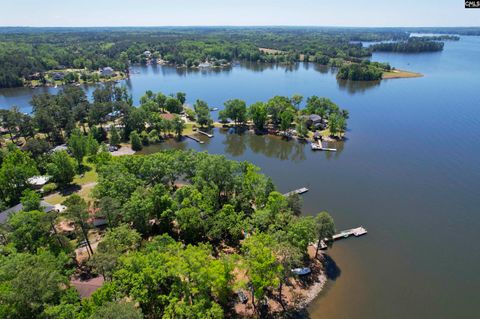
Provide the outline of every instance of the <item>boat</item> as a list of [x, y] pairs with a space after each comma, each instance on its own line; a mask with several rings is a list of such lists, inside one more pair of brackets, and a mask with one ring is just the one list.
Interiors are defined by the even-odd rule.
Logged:
[[307, 275], [311, 273], [311, 269], [308, 267], [303, 267], [301, 268], [297, 268], [291, 269], [292, 273], [293, 273], [300, 276], [305, 275]]
[[214, 108], [210, 108], [210, 111], [217, 111], [220, 109], [217, 107], [212, 107]]

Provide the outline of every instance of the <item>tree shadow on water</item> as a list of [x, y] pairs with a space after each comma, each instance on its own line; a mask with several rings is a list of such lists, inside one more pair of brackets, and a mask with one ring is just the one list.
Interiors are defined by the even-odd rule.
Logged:
[[323, 263], [325, 268], [325, 272], [328, 279], [329, 280], [336, 280], [341, 274], [341, 270], [333, 259], [333, 258], [326, 254], [324, 254], [323, 257]]

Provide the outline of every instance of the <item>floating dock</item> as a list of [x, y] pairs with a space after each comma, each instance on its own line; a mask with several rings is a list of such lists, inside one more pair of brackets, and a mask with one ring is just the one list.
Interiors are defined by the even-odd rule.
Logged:
[[212, 134], [206, 133], [208, 132], [200, 131], [199, 129], [198, 133], [202, 134], [210, 138], [214, 137], [214, 135]]
[[204, 142], [193, 136], [189, 135], [185, 135], [186, 138], [189, 138], [199, 143], [200, 144], [204, 144]]
[[289, 196], [295, 194], [300, 194], [298, 195], [308, 192], [309, 189], [305, 187], [303, 187], [286, 193], [285, 192], [284, 196]]
[[322, 142], [320, 141], [317, 142], [319, 143], [311, 143], [311, 149], [313, 150], [328, 151], [335, 152], [338, 150], [335, 148], [329, 148], [323, 147]]

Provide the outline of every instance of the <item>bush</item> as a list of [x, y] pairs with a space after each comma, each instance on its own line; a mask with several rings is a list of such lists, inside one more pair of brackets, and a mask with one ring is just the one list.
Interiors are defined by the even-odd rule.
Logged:
[[49, 183], [43, 186], [42, 191], [44, 194], [48, 194], [53, 192], [57, 190], [58, 186], [57, 184], [52, 182], [53, 183]]
[[130, 135], [130, 140], [131, 146], [134, 151], [138, 151], [142, 150], [143, 147], [142, 144], [140, 137], [136, 131], [133, 131]]

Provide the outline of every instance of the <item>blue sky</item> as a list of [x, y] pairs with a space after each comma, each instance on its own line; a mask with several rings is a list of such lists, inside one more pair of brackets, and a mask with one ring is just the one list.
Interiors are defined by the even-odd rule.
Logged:
[[480, 9], [464, 9], [464, 0], [301, 0], [169, 0], [43, 0], [0, 0], [0, 25], [5, 26], [147, 26], [210, 25], [306, 25], [329, 26], [480, 26]]

